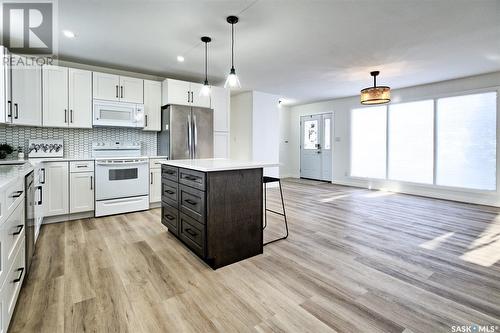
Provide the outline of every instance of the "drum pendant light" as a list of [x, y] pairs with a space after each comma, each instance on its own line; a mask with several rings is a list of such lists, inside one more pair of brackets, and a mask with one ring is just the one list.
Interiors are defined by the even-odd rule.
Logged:
[[373, 71], [369, 73], [373, 77], [374, 83], [373, 87], [366, 88], [361, 90], [360, 100], [361, 104], [370, 105], [385, 104], [390, 102], [390, 87], [386, 86], [376, 86], [376, 77], [381, 73], [378, 71]]
[[234, 25], [239, 21], [238, 17], [234, 16], [231, 16], [227, 17], [227, 22], [231, 24], [231, 67], [229, 75], [227, 77], [224, 87], [227, 88], [241, 88], [241, 85], [239, 80], [236, 74], [234, 66]]
[[211, 90], [211, 88], [208, 81], [208, 43], [212, 42], [211, 41], [211, 38], [207, 36], [204, 36], [200, 38], [202, 42], [205, 43], [205, 78], [203, 86], [201, 90], [200, 91], [200, 96], [204, 96], [206, 97], [210, 96]]

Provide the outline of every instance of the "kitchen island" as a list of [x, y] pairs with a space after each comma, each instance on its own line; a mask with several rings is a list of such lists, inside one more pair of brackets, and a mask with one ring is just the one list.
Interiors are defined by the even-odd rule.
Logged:
[[263, 168], [279, 166], [275, 164], [225, 159], [198, 159], [196, 160], [176, 160], [162, 161], [162, 223], [167, 227], [169, 231], [179, 239], [190, 249], [214, 269], [263, 253], [263, 193], [262, 186]]

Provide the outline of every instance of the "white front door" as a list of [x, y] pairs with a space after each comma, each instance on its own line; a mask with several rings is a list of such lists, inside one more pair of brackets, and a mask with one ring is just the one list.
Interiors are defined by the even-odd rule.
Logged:
[[300, 121], [301, 127], [301, 143], [300, 147], [301, 151], [300, 160], [300, 177], [319, 180], [331, 181], [332, 159], [331, 149], [332, 129], [332, 114], [316, 114], [318, 115], [303, 116]]

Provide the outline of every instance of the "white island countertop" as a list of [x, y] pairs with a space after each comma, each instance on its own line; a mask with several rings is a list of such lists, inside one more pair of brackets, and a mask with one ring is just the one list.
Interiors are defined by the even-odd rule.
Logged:
[[204, 172], [223, 171], [233, 170], [250, 169], [273, 167], [278, 167], [280, 163], [276, 163], [253, 161], [238, 160], [228, 159], [222, 159], [215, 158], [211, 159], [195, 159], [173, 160], [167, 160], [161, 161], [161, 164]]

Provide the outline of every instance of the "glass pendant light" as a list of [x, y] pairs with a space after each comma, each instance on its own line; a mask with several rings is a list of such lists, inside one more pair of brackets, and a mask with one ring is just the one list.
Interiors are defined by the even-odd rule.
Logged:
[[361, 90], [360, 100], [362, 104], [368, 105], [385, 104], [390, 102], [390, 87], [386, 86], [376, 86], [376, 77], [381, 73], [378, 71], [373, 71], [369, 73], [374, 79], [374, 83], [373, 87], [366, 88]]
[[241, 85], [239, 80], [236, 74], [234, 66], [234, 25], [239, 21], [238, 17], [234, 16], [230, 16], [228, 17], [227, 18], [227, 22], [231, 24], [231, 32], [232, 30], [231, 39], [231, 67], [229, 75], [227, 77], [224, 87], [227, 88], [241, 88]]
[[208, 81], [208, 43], [212, 42], [211, 41], [211, 38], [207, 36], [200, 37], [202, 42], [205, 43], [205, 80], [202, 88], [200, 91], [200, 96], [204, 96], [206, 97], [210, 96], [211, 90], [211, 88]]

